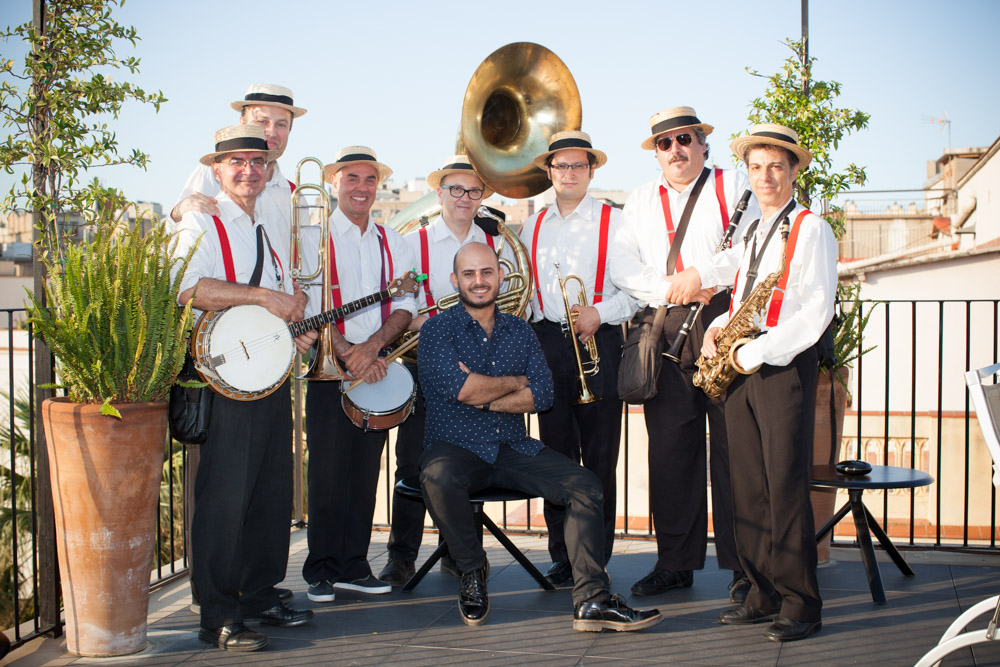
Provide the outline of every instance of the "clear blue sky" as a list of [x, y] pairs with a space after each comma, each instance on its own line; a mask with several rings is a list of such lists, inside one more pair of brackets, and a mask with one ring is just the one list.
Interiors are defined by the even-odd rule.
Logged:
[[[330, 161], [341, 146], [360, 143], [373, 147], [401, 181], [428, 174], [453, 152], [463, 93], [476, 67], [490, 52], [512, 41], [535, 41], [557, 52], [573, 73], [582, 97], [583, 128], [609, 156], [609, 163], [598, 172], [595, 187], [630, 190], [658, 173], [653, 155], [640, 149], [652, 113], [669, 106], [690, 105], [717, 130], [709, 137], [715, 161], [730, 165], [729, 134], [747, 129], [747, 103], [763, 92], [765, 82], [746, 73], [747, 66], [768, 74], [778, 70], [789, 52], [781, 40], [800, 34], [800, 0], [771, 0], [765, 4], [716, 0], [689, 11], [690, 3], [632, 1], [556, 3], [544, 0], [492, 2], [385, 2], [130, 0], [117, 14], [119, 21], [137, 27], [141, 39], [136, 50], [121, 44], [119, 54], [141, 57], [141, 75], [131, 79], [147, 89], [161, 89], [169, 100], [159, 112], [132, 104], [115, 127], [124, 148], [141, 147], [153, 158], [148, 169], [100, 169], [99, 177], [121, 187], [134, 199], [158, 201], [168, 209], [197, 159], [212, 148], [212, 132], [237, 120], [227, 103], [242, 97], [249, 82], [266, 82], [287, 85], [309, 113], [296, 122], [282, 167], [288, 172], [305, 155]], [[841, 104], [871, 113], [870, 128], [842, 143], [835, 160], [868, 166], [870, 189], [918, 188], [925, 179], [925, 163], [940, 156], [949, 134], [928, 120], [948, 113], [953, 147], [990, 145], [1000, 134], [999, 39], [1000, 1], [812, 0], [810, 8], [810, 54], [818, 58], [813, 77], [843, 83]], [[1, 0], [0, 25], [30, 21], [30, 0]], [[4, 56], [19, 57], [20, 45], [0, 44]], [[0, 173], [0, 190], [10, 189], [11, 177]]]

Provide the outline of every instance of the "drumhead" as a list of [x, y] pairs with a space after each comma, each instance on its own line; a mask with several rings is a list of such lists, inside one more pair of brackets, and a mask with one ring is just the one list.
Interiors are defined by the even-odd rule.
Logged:
[[376, 414], [392, 412], [405, 405], [411, 398], [414, 388], [414, 381], [411, 374], [399, 361], [388, 364], [387, 376], [375, 384], [362, 383], [345, 393], [343, 398], [369, 414]]

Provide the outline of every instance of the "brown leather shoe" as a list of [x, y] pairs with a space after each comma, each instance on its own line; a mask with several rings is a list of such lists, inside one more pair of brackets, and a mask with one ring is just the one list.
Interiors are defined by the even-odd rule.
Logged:
[[390, 558], [387, 564], [378, 575], [378, 579], [394, 587], [403, 586], [415, 574], [415, 566], [414, 561], [395, 558]]
[[768, 640], [781, 642], [801, 640], [806, 638], [817, 632], [821, 629], [822, 625], [821, 621], [809, 622], [796, 621], [782, 617], [774, 621], [765, 632], [764, 635]]
[[213, 629], [200, 628], [198, 635], [200, 641], [213, 644], [224, 650], [233, 651], [256, 651], [262, 649], [268, 645], [268, 640], [266, 636], [252, 631], [241, 623], [237, 623]]
[[778, 616], [777, 612], [770, 612], [750, 606], [743, 605], [722, 612], [718, 618], [719, 622], [725, 624], [739, 625], [760, 623], [772, 621]]
[[619, 595], [615, 594], [603, 602], [585, 602], [578, 604], [574, 612], [573, 630], [582, 631], [600, 631], [607, 629], [618, 631], [632, 631], [641, 630], [657, 624], [663, 619], [658, 609], [638, 610], [629, 608]]

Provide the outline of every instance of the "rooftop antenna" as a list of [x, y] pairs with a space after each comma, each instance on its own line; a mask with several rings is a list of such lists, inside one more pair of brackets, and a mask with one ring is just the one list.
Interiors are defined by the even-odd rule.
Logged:
[[948, 151], [950, 152], [952, 148], [951, 129], [951, 119], [946, 111], [939, 117], [925, 117], [925, 122], [927, 122], [944, 126], [947, 130], [948, 134]]

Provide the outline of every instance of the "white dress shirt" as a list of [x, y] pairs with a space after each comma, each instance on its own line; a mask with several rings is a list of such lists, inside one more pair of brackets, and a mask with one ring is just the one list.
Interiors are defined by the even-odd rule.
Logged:
[[[788, 270], [788, 279], [777, 324], [769, 329], [766, 324], [768, 309], [760, 319], [759, 326], [766, 334], [744, 345], [738, 352], [738, 360], [743, 368], [754, 368], [762, 363], [778, 366], [787, 365], [801, 352], [817, 342], [833, 317], [834, 302], [837, 286], [837, 244], [829, 223], [811, 212], [803, 219]], [[777, 219], [783, 207], [770, 218], [760, 223], [752, 236], [745, 245], [741, 235], [730, 252], [740, 254], [739, 276], [735, 286], [732, 312], [735, 312], [742, 300], [746, 275], [751, 257], [747, 249], [752, 248], [755, 238], [758, 251], [771, 228], [781, 222]], [[781, 240], [780, 231], [776, 231], [764, 251], [758, 269], [757, 282], [764, 280], [766, 276], [780, 269]], [[723, 313], [709, 326], [722, 327], [729, 321], [730, 313]], [[797, 204], [788, 217], [791, 226], [804, 207]]]
[[[370, 217], [365, 233], [347, 218], [338, 207], [334, 211], [329, 220], [330, 235], [335, 251], [337, 272], [343, 305], [384, 290], [381, 282], [383, 262], [376, 226]], [[345, 316], [345, 338], [353, 344], [364, 343], [382, 327], [381, 303], [375, 303]], [[401, 236], [391, 228], [383, 227], [392, 261], [392, 275], [389, 274], [389, 261], [385, 259], [386, 285], [417, 266], [411, 250]], [[318, 251], [316, 247], [317, 234], [303, 234], [303, 271], [307, 274], [314, 270]], [[415, 317], [417, 310], [413, 293], [391, 299], [390, 313], [403, 309]], [[307, 290], [309, 301], [307, 316], [312, 316], [321, 312], [322, 295], [319, 286]]]
[[[662, 173], [655, 181], [640, 186], [629, 195], [622, 213], [622, 226], [612, 245], [612, 279], [617, 286], [626, 291], [642, 305], [659, 306], [666, 304], [665, 297], [670, 282], [665, 275], [670, 246], [660, 193], [661, 185], [667, 189], [673, 226], [676, 231], [697, 178], [679, 192], [670, 187]], [[716, 190], [714, 173], [710, 174], [695, 204], [681, 247], [676, 271], [692, 266], [700, 269], [714, 254], [740, 198], [749, 185], [748, 177], [741, 171], [723, 170], [724, 197], [727, 207], [727, 218], [723, 221]], [[760, 218], [755, 196], [751, 198], [733, 240], [740, 235], [750, 221]]]
[[[281, 172], [279, 165], [275, 163], [273, 176], [267, 183], [260, 197], [269, 198], [282, 216], [281, 220], [275, 221], [275, 228], [282, 224], [285, 230], [283, 243], [287, 247], [289, 243], [289, 228], [291, 217], [291, 185]], [[198, 193], [211, 197], [216, 198], [220, 191], [221, 187], [211, 167], [199, 164], [190, 174], [182, 189], [180, 194], [171, 211], [182, 201], [194, 193]], [[173, 223], [168, 213], [166, 223], [169, 232]]]
[[[612, 241], [621, 230], [622, 212], [612, 206], [611, 210], [602, 300], [595, 305], [594, 296], [599, 251], [600, 225], [603, 204], [587, 194], [569, 215], [564, 218], [555, 203], [546, 210], [540, 226], [536, 255], [537, 266], [533, 266], [542, 300], [540, 308], [538, 294], [531, 299], [531, 321], [549, 320], [557, 323], [565, 318], [565, 308], [554, 263], [558, 261], [563, 279], [570, 275], [579, 276], [586, 292], [588, 304], [596, 308], [603, 324], [617, 324], [627, 321], [637, 309], [637, 302], [613, 283], [612, 265], [616, 260], [612, 252]], [[520, 235], [531, 259], [535, 228], [538, 218], [537, 214], [529, 217], [523, 224]], [[579, 285], [574, 281], [568, 285], [567, 294], [570, 305], [578, 305]]]
[[[257, 261], [256, 227], [263, 226], [277, 259], [270, 254], [266, 243], [260, 287], [293, 293], [292, 281], [287, 277], [288, 257], [287, 250], [281, 250], [272, 233], [271, 222], [277, 213], [270, 199], [258, 197], [255, 204], [253, 221], [224, 191], [215, 194], [220, 212], [219, 219], [223, 223], [231, 250], [237, 283], [249, 284]], [[198, 246], [188, 265], [181, 282], [179, 291], [183, 292], [195, 286], [201, 278], [212, 278], [226, 281], [224, 257], [217, 227], [210, 215], [194, 212], [187, 212], [177, 227], [175, 257], [182, 257], [194, 244]]]
[[[429, 278], [421, 283], [420, 290], [416, 296], [418, 308], [426, 308], [426, 288], [429, 283], [431, 295], [435, 302], [443, 297], [457, 291], [451, 282], [450, 277], [453, 271], [453, 260], [459, 249], [468, 243], [477, 242], [488, 244], [486, 232], [473, 222], [465, 239], [459, 239], [446, 223], [441, 215], [431, 221], [426, 228], [428, 243], [428, 266], [425, 270]], [[406, 234], [403, 238], [410, 248], [418, 272], [423, 272], [420, 235], [419, 230]], [[516, 267], [515, 256], [509, 244], [504, 242], [500, 255]], [[494, 246], [500, 247], [501, 237], [493, 237]], [[510, 271], [509, 267], [504, 267], [506, 271]], [[501, 291], [507, 291], [504, 286]]]

